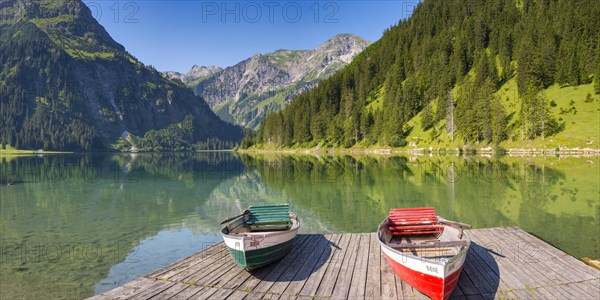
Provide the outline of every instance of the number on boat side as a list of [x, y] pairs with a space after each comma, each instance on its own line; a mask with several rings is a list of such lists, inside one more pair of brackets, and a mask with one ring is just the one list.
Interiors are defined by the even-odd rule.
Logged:
[[427, 271], [437, 273], [438, 271], [437, 269], [439, 268], [431, 266], [426, 266], [427, 270]]

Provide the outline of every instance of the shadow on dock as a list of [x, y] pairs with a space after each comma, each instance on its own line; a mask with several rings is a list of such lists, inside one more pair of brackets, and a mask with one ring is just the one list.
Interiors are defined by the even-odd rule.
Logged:
[[[332, 259], [332, 252], [342, 250], [335, 241], [331, 241], [322, 234], [310, 234], [304, 239], [296, 238], [293, 248], [290, 253], [280, 260], [268, 266], [254, 270], [250, 272], [253, 277], [262, 281], [273, 282], [277, 282], [282, 280], [291, 281], [304, 281], [314, 273], [318, 271], [326, 264], [335, 263]], [[280, 276], [274, 276], [273, 272], [277, 269], [287, 270]]]
[[493, 249], [487, 248], [475, 242], [472, 242], [464, 266], [464, 270], [461, 274], [458, 285], [453, 294], [454, 297], [457, 294], [459, 287], [464, 295], [480, 295], [487, 299], [493, 299], [498, 292], [500, 281], [500, 270], [495, 257], [504, 258], [506, 257]]

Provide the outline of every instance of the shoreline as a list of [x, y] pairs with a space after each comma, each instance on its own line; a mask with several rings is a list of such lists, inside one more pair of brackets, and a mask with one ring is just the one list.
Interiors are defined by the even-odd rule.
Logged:
[[496, 155], [505, 155], [513, 157], [526, 156], [554, 156], [558, 155], [571, 156], [600, 156], [600, 149], [586, 148], [571, 148], [549, 149], [527, 148], [510, 148], [497, 151], [490, 147], [486, 148], [472, 149], [445, 149], [425, 148], [397, 149], [384, 147], [382, 148], [359, 148], [304, 148], [292, 149], [288, 148], [274, 149], [237, 149], [236, 152], [246, 154], [297, 154], [320, 155], [374, 155], [389, 156], [398, 154], [411, 155], [479, 155], [483, 156]]
[[470, 148], [464, 149], [426, 148], [396, 149], [387, 147], [377, 148], [362, 148], [358, 147], [350, 148], [316, 148], [284, 148], [262, 149], [232, 149], [210, 150], [182, 151], [144, 152], [79, 152], [57, 151], [12, 150], [0, 150], [0, 157], [17, 156], [26, 156], [68, 154], [103, 153], [125, 154], [164, 153], [196, 153], [229, 152], [247, 154], [289, 154], [318, 155], [379, 155], [383, 156], [402, 155], [479, 155], [483, 156], [500, 155], [515, 157], [526, 156], [554, 156], [558, 155], [565, 156], [583, 156], [587, 157], [600, 156], [600, 149], [586, 148], [572, 148], [548, 149], [526, 148], [510, 148], [499, 151], [492, 148], [484, 148], [474, 149]]
[[5, 156], [33, 156], [37, 155], [54, 154], [73, 154], [76, 152], [60, 151], [46, 151], [24, 150], [0, 150], [0, 156], [4, 157]]

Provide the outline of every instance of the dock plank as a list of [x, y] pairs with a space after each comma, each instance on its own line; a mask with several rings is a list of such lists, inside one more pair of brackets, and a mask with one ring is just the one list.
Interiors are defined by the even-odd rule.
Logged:
[[350, 244], [351, 234], [345, 234], [342, 238], [339, 246], [340, 248], [331, 259], [329, 263], [326, 271], [323, 275], [322, 279], [315, 293], [315, 298], [326, 298], [331, 297], [338, 276], [348, 248]]
[[243, 299], [247, 296], [252, 293], [253, 289], [260, 283], [261, 279], [270, 273], [274, 269], [275, 265], [271, 263], [271, 265], [250, 272], [250, 277], [243, 282], [230, 296], [231, 298], [236, 299]]
[[227, 250], [222, 243], [218, 243], [206, 248], [195, 254], [186, 258], [181, 259], [170, 265], [165, 266], [154, 271], [146, 275], [146, 277], [157, 278], [164, 277], [168, 278], [170, 274], [175, 274], [180, 271], [202, 262], [212, 256], [216, 254], [223, 255], [222, 253]]
[[334, 238], [336, 239], [331, 238], [331, 251], [328, 256], [321, 256], [317, 265], [323, 265], [319, 269], [313, 272], [307, 279], [298, 295], [297, 299], [311, 299], [315, 296], [318, 289], [325, 275], [333, 261], [339, 256], [341, 249], [342, 237], [345, 235], [339, 234]]
[[[520, 261], [527, 269], [538, 269], [542, 274], [548, 278], [548, 283], [543, 285], [557, 284], [560, 285], [570, 282], [582, 280], [584, 278], [590, 278], [586, 276], [582, 278], [573, 272], [564, 272], [561, 263], [556, 261], [556, 257], [546, 250], [539, 242], [529, 240], [527, 236], [522, 235], [519, 231], [512, 228], [507, 229], [507, 234], [519, 238], [526, 243], [522, 248], [530, 250]], [[573, 286], [569, 289], [562, 289], [562, 296], [568, 296], [572, 298], [585, 295], [596, 298], [597, 294], [591, 294], [582, 287], [577, 286]], [[575, 267], [569, 261], [568, 263]]]
[[[234, 263], [222, 241], [193, 255], [166, 266], [114, 289], [94, 296], [89, 299], [303, 299], [428, 299], [423, 294], [404, 282], [393, 272], [381, 250], [375, 233], [353, 234], [299, 235], [290, 253], [281, 260], [263, 268], [249, 272], [241, 269]], [[597, 299], [600, 294], [600, 272], [518, 228], [517, 227], [467, 230], [473, 242], [457, 286], [450, 299], [490, 299], [494, 298], [551, 299]]]
[[[288, 289], [289, 285], [295, 281], [300, 285], [304, 281], [300, 279], [304, 275], [308, 276], [314, 265], [314, 263], [325, 249], [329, 242], [324, 236], [317, 236], [313, 244], [305, 250], [304, 255], [301, 252], [302, 259], [297, 259], [290, 264], [287, 269], [270, 288], [269, 293], [273, 295], [270, 299], [276, 299], [284, 296], [286, 290]], [[298, 288], [301, 289], [302, 285]], [[292, 292], [287, 292], [288, 294]]]
[[189, 282], [188, 287], [174, 297], [178, 299], [196, 297], [196, 295], [205, 291], [209, 288], [213, 286], [215, 281], [218, 281], [222, 276], [226, 276], [230, 272], [236, 272], [237, 268], [234, 263], [226, 263], [223, 268], [218, 269], [214, 272], [212, 272], [210, 276], [206, 275], [207, 276], [202, 275], [202, 278], [196, 279], [193, 277], [188, 278], [186, 282]]
[[357, 261], [358, 248], [360, 244], [362, 234], [352, 234], [352, 238], [345, 257], [342, 263], [338, 277], [336, 281], [331, 295], [333, 299], [343, 299], [348, 298], [348, 294], [350, 290], [350, 286], [352, 279], [354, 267]]
[[481, 278], [488, 282], [489, 282], [490, 289], [489, 293], [494, 294], [499, 290], [506, 290], [510, 289], [510, 284], [506, 278], [501, 278], [498, 270], [497, 269], [495, 256], [498, 256], [493, 251], [493, 249], [489, 249], [480, 242], [472, 246], [469, 252], [467, 259], [482, 276]]
[[201, 262], [192, 265], [183, 269], [175, 270], [171, 272], [167, 272], [160, 276], [156, 279], [175, 281], [175, 282], [182, 281], [188, 281], [193, 277], [199, 274], [202, 276], [207, 276], [213, 272], [221, 268], [229, 262], [230, 260], [224, 259], [228, 253], [219, 253], [209, 257], [204, 257], [200, 258]]
[[353, 271], [348, 298], [353, 299], [364, 299], [366, 294], [366, 289], [367, 275], [369, 259], [369, 253], [372, 251], [380, 251], [379, 246], [371, 250], [371, 235], [367, 234], [360, 234], [360, 241], [357, 247], [357, 256]]
[[154, 296], [159, 294], [163, 291], [175, 285], [175, 283], [164, 281], [157, 280], [148, 288], [144, 288], [146, 289], [141, 290], [141, 292], [136, 294], [131, 297], [127, 298], [132, 300], [135, 299], [148, 299]]
[[478, 252], [472, 248], [468, 251], [470, 255], [465, 264], [466, 268], [471, 268], [471, 265], [474, 273], [468, 272], [469, 276], [477, 287], [481, 290], [483, 294], [494, 294], [499, 289], [509, 289], [510, 287], [508, 282], [500, 276], [499, 271], [490, 265], [491, 260], [497, 261], [496, 253], [494, 253], [492, 249], [480, 248]]
[[306, 244], [310, 236], [306, 235], [297, 236], [292, 249], [289, 254], [278, 263], [271, 264], [263, 268], [256, 270], [251, 271], [250, 274], [251, 276], [242, 283], [230, 296], [231, 298], [236, 299], [242, 299], [249, 296], [254, 297], [259, 297], [263, 294], [252, 294], [255, 290], [256, 286], [262, 281], [261, 278], [266, 278], [277, 265], [287, 260], [294, 259], [298, 254], [302, 250]]
[[120, 286], [114, 289], [94, 296], [87, 299], [94, 299], [92, 300], [101, 299], [113, 299], [118, 300], [123, 299], [127, 299], [137, 294], [150, 287], [154, 286], [156, 280], [143, 277]]
[[523, 269], [519, 270], [517, 265], [510, 259], [510, 251], [502, 239], [501, 241], [502, 232], [488, 232], [488, 234], [497, 237], [497, 240], [488, 240], [487, 235], [480, 232], [471, 232], [472, 238], [480, 242], [481, 245], [486, 248], [490, 248], [495, 254], [494, 261], [490, 261], [490, 257], [484, 258], [489, 267], [496, 272], [501, 279], [507, 283], [507, 289], [511, 289], [513, 290], [525, 288], [526, 285], [531, 283], [532, 279], [529, 274], [528, 271]]
[[206, 298], [225, 299], [234, 292], [237, 287], [238, 287], [250, 277], [251, 273], [239, 268], [235, 266], [228, 272], [217, 278], [211, 281], [208, 285], [209, 289], [204, 290], [194, 296], [196, 298]]
[[380, 299], [381, 297], [381, 248], [379, 244], [378, 239], [377, 233], [370, 233], [370, 249], [368, 258], [368, 262], [366, 284], [365, 299]]
[[[319, 235], [311, 235], [306, 245], [298, 254], [294, 259], [288, 260], [283, 259], [269, 274], [266, 278], [261, 281], [254, 290], [263, 293], [263, 298], [271, 299], [278, 298], [282, 291], [286, 288], [289, 281], [283, 278], [289, 278], [289, 273], [294, 273], [290, 276], [294, 276], [298, 268], [307, 258], [310, 253], [320, 240]], [[257, 299], [259, 297], [253, 297], [253, 299]], [[274, 285], [276, 289], [273, 289]]]
[[[478, 295], [485, 294], [486, 292], [485, 288], [480, 287], [478, 288], [471, 278], [473, 278], [477, 285], [481, 285], [483, 280], [479, 280], [478, 273], [475, 269], [471, 268], [470, 262], [465, 262], [463, 270], [459, 278], [459, 282], [458, 286], [459, 288], [460, 294], [465, 296]], [[466, 264], [469, 263], [469, 265]]]
[[540, 256], [539, 243], [532, 243], [511, 232], [510, 228], [503, 229], [503, 234], [506, 239], [506, 245], [510, 243], [507, 241], [515, 240], [514, 244], [513, 244], [507, 248], [512, 252], [508, 254], [511, 261], [528, 271], [534, 282], [544, 285], [549, 284], [554, 284], [567, 282], [577, 278], [569, 278], [557, 270], [555, 270], [551, 267], [549, 268], [545, 265], [549, 263], [552, 264], [553, 260], [546, 260]]
[[265, 276], [260, 279], [255, 287], [251, 291], [252, 293], [247, 295], [244, 299], [256, 299], [261, 297], [267, 294], [269, 290], [272, 285], [287, 268], [289, 265], [299, 257], [301, 253], [304, 253], [307, 248], [309, 248], [317, 237], [316, 235], [307, 235], [302, 243], [300, 247], [295, 247], [291, 250], [289, 254], [277, 263]]
[[321, 240], [315, 249], [310, 255], [310, 257], [306, 260], [304, 264], [296, 274], [284, 291], [282, 296], [278, 299], [295, 299], [300, 296], [305, 284], [307, 283], [311, 275], [315, 273], [315, 268], [319, 268], [323, 267], [326, 260], [330, 255], [331, 247], [332, 244], [338, 241], [341, 236], [342, 235], [337, 234], [333, 235], [329, 235], [323, 236]]
[[[476, 290], [482, 295], [495, 293], [498, 287], [497, 284], [499, 277], [492, 272], [487, 271], [487, 269], [479, 267], [478, 266], [474, 259], [466, 259], [463, 269], [463, 273], [460, 276], [458, 285], [464, 295], [473, 295], [470, 285], [474, 286]], [[467, 254], [469, 258], [474, 258], [476, 255], [471, 247], [468, 254]]]
[[506, 229], [511, 233], [522, 237], [522, 239], [527, 241], [540, 247], [546, 253], [550, 255], [554, 260], [562, 262], [570, 265], [572, 270], [580, 271], [584, 274], [586, 279], [590, 279], [599, 278], [600, 270], [590, 267], [582, 261], [564, 252], [553, 246], [530, 234], [517, 227], [511, 227]]
[[[562, 284], [566, 282], [576, 282], [599, 279], [600, 277], [600, 270], [591, 268], [581, 261], [574, 258], [546, 243], [536, 242], [535, 238], [518, 228], [509, 228], [509, 233], [515, 236], [519, 236], [530, 243], [535, 245], [537, 252], [527, 259], [534, 259], [538, 262], [542, 262], [538, 266], [546, 275], [555, 273], [555, 277], [563, 276], [563, 281], [559, 280], [553, 282]], [[574, 297], [587, 294], [588, 296], [596, 298], [600, 295], [598, 291], [593, 289], [593, 285], [585, 284], [587, 285], [575, 285], [565, 291]], [[567, 263], [572, 269], [569, 271], [564, 271], [563, 266]]]
[[[510, 260], [510, 253], [504, 247], [509, 242], [502, 240], [503, 233], [498, 230], [488, 231], [479, 230], [477, 231], [471, 231], [470, 233], [474, 242], [477, 242], [481, 248], [478, 248], [480, 252], [475, 251], [475, 256], [469, 260], [479, 265], [477, 270], [487, 270], [492, 279], [499, 278], [498, 289], [495, 293], [496, 297], [506, 298], [513, 297], [517, 297], [522, 298], [522, 295], [517, 295], [516, 290], [524, 289], [523, 281], [528, 281], [529, 279], [525, 272], [520, 271], [515, 273], [513, 264]], [[485, 236], [492, 236], [496, 238], [492, 240], [488, 240]], [[520, 276], [516, 277], [518, 273]]]
[[[155, 300], [159, 300], [170, 299], [174, 297], [185, 289], [188, 288], [188, 284], [177, 284], [177, 283], [167, 289], [163, 290], [162, 292], [151, 297], [149, 299]], [[199, 290], [203, 287], [198, 287]]]
[[[520, 247], [525, 243], [522, 239], [511, 237], [505, 228], [494, 229], [477, 232], [476, 235], [483, 241], [489, 244], [493, 243], [504, 256], [503, 258], [496, 260], [501, 268], [499, 272], [510, 273], [509, 276], [503, 276], [512, 280], [510, 289], [518, 298], [534, 298], [533, 288], [549, 285], [553, 283], [552, 279], [547, 278], [546, 274], [525, 264], [519, 254]], [[556, 296], [562, 298], [573, 298], [573, 296], [560, 290], [555, 290]], [[519, 278], [513, 278], [515, 274], [519, 274]], [[554, 284], [559, 284], [563, 281], [556, 281]], [[491, 239], [492, 236], [497, 236], [494, 240]]]
[[382, 251], [380, 256], [381, 278], [381, 299], [395, 299], [402, 298], [402, 290], [400, 286], [397, 290], [396, 281], [396, 276], [390, 266], [383, 252]]

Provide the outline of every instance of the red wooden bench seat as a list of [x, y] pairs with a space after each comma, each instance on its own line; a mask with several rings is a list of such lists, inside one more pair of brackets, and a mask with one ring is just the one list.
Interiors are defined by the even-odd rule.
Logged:
[[427, 235], [438, 234], [443, 231], [443, 226], [438, 223], [434, 207], [426, 207], [424, 208], [399, 208], [390, 210], [388, 222], [388, 228], [392, 235]]

